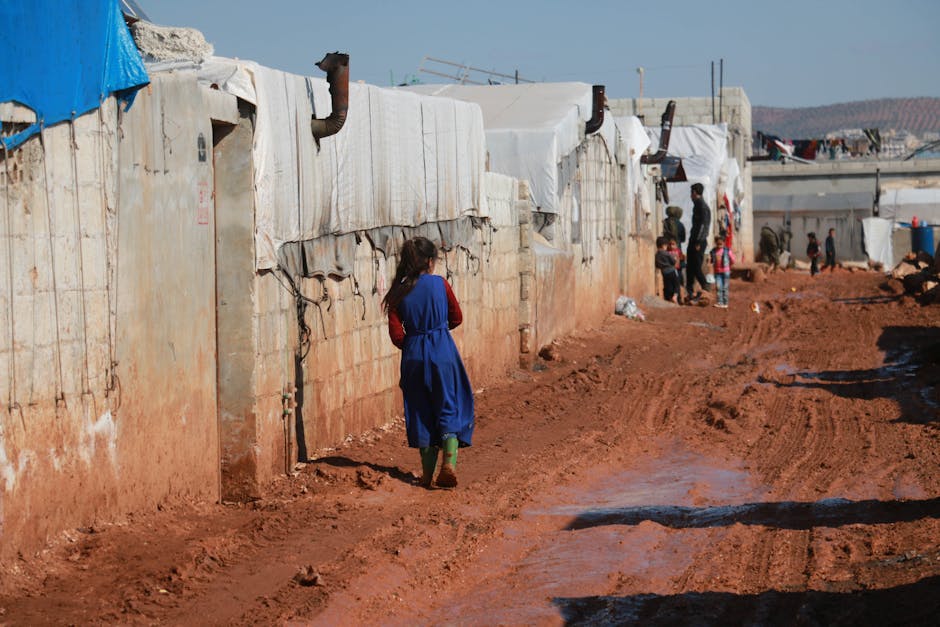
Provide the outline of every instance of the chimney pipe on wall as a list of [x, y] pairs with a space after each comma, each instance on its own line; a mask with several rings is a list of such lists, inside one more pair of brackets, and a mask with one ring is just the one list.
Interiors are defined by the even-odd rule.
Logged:
[[651, 164], [660, 163], [666, 155], [668, 149], [673, 119], [676, 106], [676, 101], [670, 100], [661, 119], [661, 133], [658, 151], [654, 155], [646, 154], [642, 155], [640, 161], [644, 164]]
[[592, 102], [592, 118], [586, 122], [585, 131], [586, 134], [594, 133], [600, 129], [604, 120], [604, 109], [606, 104], [605, 85], [594, 85], [592, 88], [593, 97]]
[[329, 116], [323, 119], [311, 118], [311, 124], [312, 134], [316, 140], [336, 134], [342, 129], [347, 116], [349, 97], [349, 55], [337, 52], [327, 54], [316, 66], [326, 73], [331, 97], [332, 110]]

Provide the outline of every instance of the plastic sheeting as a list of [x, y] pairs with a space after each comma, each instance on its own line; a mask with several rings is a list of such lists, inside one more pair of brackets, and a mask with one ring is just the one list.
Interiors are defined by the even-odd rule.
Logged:
[[934, 188], [902, 188], [883, 190], [880, 199], [880, 216], [904, 222], [910, 222], [915, 215], [921, 222], [936, 226], [940, 224], [940, 189]]
[[624, 162], [628, 163], [631, 171], [630, 178], [633, 187], [632, 192], [636, 197], [641, 199], [641, 210], [647, 214], [651, 212], [651, 204], [646, 196], [646, 181], [640, 159], [648, 150], [652, 142], [639, 118], [635, 116], [615, 117], [616, 125], [621, 134], [622, 142], [627, 158]]
[[[723, 123], [717, 125], [697, 124], [686, 126], [674, 126], [671, 130], [668, 154], [682, 158], [682, 163], [688, 181], [679, 183], [668, 183], [669, 204], [678, 206], [683, 209], [682, 221], [689, 233], [691, 229], [692, 203], [690, 196], [690, 187], [694, 182], [702, 183], [705, 189], [703, 196], [711, 209], [713, 221], [717, 220], [718, 213], [715, 199], [726, 191], [724, 187], [719, 188], [723, 166], [728, 158], [728, 135], [727, 124]], [[647, 127], [647, 132], [653, 145], [658, 146], [661, 132], [660, 127]], [[733, 181], [728, 181], [725, 185], [733, 191], [737, 184]], [[717, 234], [713, 224], [709, 231], [709, 239]]]
[[149, 82], [149, 78], [123, 18], [118, 0], [4, 0], [0, 5], [0, 20], [5, 35], [0, 39], [0, 56], [5, 60], [0, 65], [0, 102], [14, 101], [30, 108], [36, 113], [37, 122], [18, 133], [0, 140], [7, 149], [14, 148], [45, 127], [75, 118], [96, 108], [115, 91], [130, 105], [138, 89]]
[[[583, 142], [585, 122], [592, 116], [592, 87], [584, 82], [481, 86], [465, 85], [418, 85], [401, 88], [410, 92], [448, 97], [476, 103], [482, 108], [490, 170], [528, 181], [533, 199], [541, 212], [556, 213], [561, 212], [560, 193], [564, 189], [563, 173], [558, 166]], [[615, 155], [615, 126], [605, 115], [605, 122], [600, 132], [608, 146], [611, 156]]]
[[876, 217], [862, 218], [863, 234], [865, 251], [872, 262], [881, 262], [886, 271], [890, 270], [893, 265], [893, 231], [894, 223], [890, 220]]
[[215, 57], [195, 69], [201, 83], [211, 85], [256, 105], [254, 153], [256, 201], [256, 264], [259, 270], [277, 266], [277, 249], [284, 243], [387, 226], [410, 226], [455, 219], [468, 214], [483, 216], [488, 214], [484, 189], [485, 141], [481, 109], [475, 104], [351, 82], [346, 125], [337, 135], [321, 139], [319, 152], [310, 131], [311, 113], [323, 119], [332, 111], [327, 81], [266, 68], [255, 63]]

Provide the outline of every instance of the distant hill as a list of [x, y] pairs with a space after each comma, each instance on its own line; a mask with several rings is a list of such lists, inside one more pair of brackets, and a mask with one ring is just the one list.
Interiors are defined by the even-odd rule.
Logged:
[[809, 139], [823, 137], [827, 133], [845, 129], [866, 128], [877, 128], [881, 130], [905, 130], [918, 135], [927, 132], [940, 132], [940, 98], [922, 97], [871, 100], [805, 108], [780, 108], [756, 106], [752, 108], [752, 126], [754, 130], [790, 139]]

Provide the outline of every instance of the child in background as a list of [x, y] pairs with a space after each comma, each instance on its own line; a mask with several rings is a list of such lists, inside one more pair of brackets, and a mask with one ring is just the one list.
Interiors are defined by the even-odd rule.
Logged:
[[654, 257], [654, 263], [656, 268], [661, 271], [663, 280], [663, 295], [665, 300], [678, 304], [678, 274], [675, 266], [676, 262], [674, 257], [667, 251], [667, 239], [663, 236], [659, 236], [656, 240], [657, 251]]
[[825, 241], [825, 261], [824, 268], [828, 267], [831, 273], [833, 271], [836, 263], [835, 259], [836, 255], [834, 239], [835, 232], [835, 228], [829, 228], [828, 235]]
[[815, 276], [819, 271], [818, 260], [820, 253], [819, 244], [817, 240], [815, 232], [809, 232], [807, 235], [809, 241], [807, 247], [806, 252], [811, 264], [811, 276]]
[[721, 308], [727, 308], [728, 306], [731, 267], [735, 261], [733, 251], [726, 244], [724, 237], [720, 235], [714, 238], [715, 247], [710, 251], [710, 258], [717, 289], [717, 303], [713, 306]]
[[389, 335], [394, 345], [402, 350], [400, 387], [403, 393], [407, 439], [410, 447], [419, 448], [423, 473], [419, 484], [431, 488], [439, 450], [444, 450], [442, 465], [436, 482], [438, 487], [451, 488], [457, 486], [456, 463], [458, 446], [470, 446], [474, 425], [474, 400], [471, 386], [459, 353], [449, 331], [462, 323], [462, 312], [449, 284], [443, 277], [433, 274], [438, 251], [434, 243], [421, 236], [404, 242], [393, 283], [383, 300], [383, 306], [388, 315]]
[[676, 260], [676, 265], [678, 285], [677, 290], [677, 297], [681, 303], [681, 291], [684, 280], [685, 256], [675, 239], [669, 238], [667, 245], [667, 250]]

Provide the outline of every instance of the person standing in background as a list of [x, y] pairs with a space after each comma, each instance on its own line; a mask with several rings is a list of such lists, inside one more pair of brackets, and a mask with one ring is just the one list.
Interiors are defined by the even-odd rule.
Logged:
[[[691, 229], [686, 255], [687, 286], [687, 297], [692, 300], [696, 279], [703, 290], [707, 290], [708, 286], [702, 269], [711, 222], [711, 212], [709, 206], [703, 199], [704, 187], [701, 183], [696, 183], [691, 186], [691, 198], [693, 202], [693, 209]], [[701, 292], [695, 295], [700, 296]]]
[[835, 232], [835, 228], [829, 228], [828, 235], [825, 241], [825, 263], [823, 267], [824, 269], [828, 267], [831, 273], [833, 271], [836, 263], [835, 257], [836, 255], [834, 239]]
[[809, 258], [811, 266], [810, 268], [811, 276], [814, 276], [819, 273], [818, 259], [820, 255], [819, 245], [815, 232], [811, 232], [807, 234], [808, 240], [806, 251], [807, 257]]

